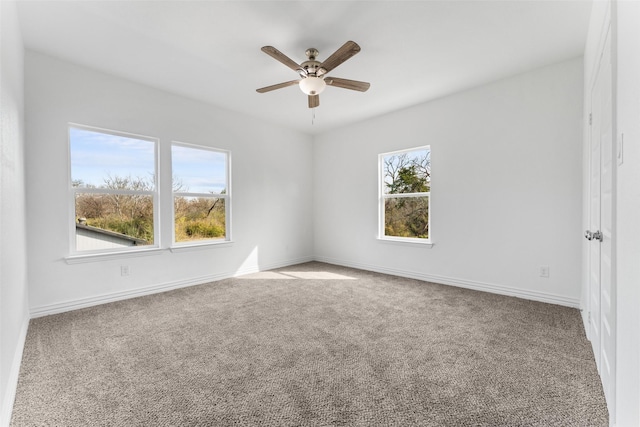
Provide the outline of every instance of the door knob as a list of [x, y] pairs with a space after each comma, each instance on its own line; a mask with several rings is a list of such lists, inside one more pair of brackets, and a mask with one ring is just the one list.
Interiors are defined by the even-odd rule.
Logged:
[[602, 242], [603, 240], [603, 235], [601, 231], [592, 232], [586, 229], [584, 237], [588, 240], [596, 240]]

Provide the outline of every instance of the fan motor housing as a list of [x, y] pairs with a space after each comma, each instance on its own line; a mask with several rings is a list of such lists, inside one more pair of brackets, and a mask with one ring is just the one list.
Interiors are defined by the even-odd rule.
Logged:
[[319, 70], [323, 70], [321, 67], [322, 63], [318, 61], [313, 60], [309, 60], [302, 63], [301, 62], [301, 67], [306, 71], [308, 75], [317, 76], [324, 74]]
[[322, 63], [316, 60], [317, 55], [318, 57], [319, 51], [315, 48], [310, 48], [305, 51], [305, 53], [308, 58], [308, 60], [299, 65], [307, 72], [307, 75], [314, 76], [320, 76], [327, 71], [321, 68]]

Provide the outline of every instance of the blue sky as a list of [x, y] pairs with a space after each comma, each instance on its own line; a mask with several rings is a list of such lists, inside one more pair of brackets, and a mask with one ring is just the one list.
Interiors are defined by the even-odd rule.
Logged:
[[[150, 182], [153, 180], [155, 164], [154, 142], [130, 137], [120, 136], [79, 128], [70, 127], [71, 167], [72, 180], [81, 180], [86, 185], [102, 187], [108, 176], [143, 178]], [[225, 188], [226, 176], [226, 157], [224, 153], [174, 144], [172, 148], [172, 160], [173, 176], [181, 182], [186, 191], [200, 193], [220, 192]]]
[[179, 145], [172, 145], [172, 170], [174, 179], [188, 187], [186, 191], [200, 193], [219, 193], [225, 188], [226, 176], [226, 156], [224, 153]]

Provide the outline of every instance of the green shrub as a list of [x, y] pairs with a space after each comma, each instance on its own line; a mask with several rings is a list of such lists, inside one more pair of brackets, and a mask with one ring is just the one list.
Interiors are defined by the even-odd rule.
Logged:
[[224, 227], [217, 223], [212, 223], [208, 221], [198, 220], [193, 220], [185, 223], [185, 233], [191, 238], [209, 238], [224, 237], [225, 233]]

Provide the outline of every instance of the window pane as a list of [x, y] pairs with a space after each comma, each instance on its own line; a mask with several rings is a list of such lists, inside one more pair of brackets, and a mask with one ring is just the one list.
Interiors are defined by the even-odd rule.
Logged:
[[153, 244], [153, 197], [148, 195], [130, 195], [77, 193], [75, 201], [76, 227], [76, 250], [78, 251], [136, 246]]
[[155, 162], [155, 142], [128, 137], [109, 134], [78, 128], [70, 127], [70, 146], [72, 183], [74, 187], [105, 188], [120, 188], [144, 190], [154, 190]]
[[225, 198], [184, 197], [174, 196], [175, 222], [175, 242], [190, 242], [199, 240], [222, 239], [226, 239], [226, 217]]
[[384, 156], [383, 161], [384, 193], [387, 194], [430, 192], [430, 178], [431, 172], [430, 153], [430, 149], [420, 149], [418, 150]]
[[385, 236], [420, 238], [429, 239], [429, 196], [424, 197], [415, 197], [389, 198], [385, 199]]
[[226, 153], [177, 145], [172, 145], [172, 169], [174, 184], [174, 192], [180, 192], [224, 194], [227, 188], [226, 177]]

